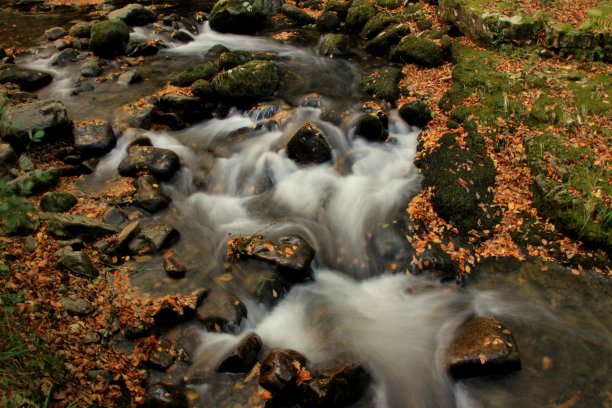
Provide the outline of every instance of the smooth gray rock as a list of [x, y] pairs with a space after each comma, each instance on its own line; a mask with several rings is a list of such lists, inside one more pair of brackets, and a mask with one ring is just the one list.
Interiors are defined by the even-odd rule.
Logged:
[[58, 303], [59, 302], [62, 306], [70, 315], [77, 316], [85, 316], [91, 314], [94, 310], [93, 306], [88, 300], [80, 298], [75, 300], [65, 297], [59, 299]]
[[74, 147], [79, 151], [84, 158], [99, 157], [109, 152], [116, 145], [116, 138], [110, 123], [105, 120], [94, 119], [85, 121], [75, 122], [73, 126]]
[[47, 99], [7, 108], [2, 117], [3, 125], [0, 130], [3, 139], [13, 142], [29, 143], [29, 137], [37, 132], [42, 130], [44, 134], [41, 141], [49, 140], [59, 136], [65, 136], [70, 122], [68, 116], [67, 110], [63, 103], [55, 99]]
[[60, 27], [54, 27], [45, 31], [45, 35], [48, 41], [54, 41], [58, 39], [67, 35], [69, 33], [64, 28]]
[[69, 239], [77, 237], [83, 237], [96, 238], [114, 234], [119, 232], [118, 228], [104, 222], [78, 215], [74, 215], [56, 213], [45, 215], [50, 232], [59, 238], [64, 239]]
[[57, 267], [68, 270], [71, 273], [75, 275], [90, 278], [95, 278], [99, 276], [99, 272], [93, 265], [88, 255], [81, 251], [72, 251], [68, 246], [68, 249], [62, 251], [63, 253], [57, 261]]
[[247, 315], [247, 310], [243, 303], [236, 297], [221, 290], [213, 290], [207, 297], [197, 311], [196, 316], [205, 326], [210, 332], [219, 332], [234, 333], [238, 332], [240, 323]]
[[0, 84], [13, 83], [19, 85], [20, 89], [29, 92], [37, 90], [44, 87], [52, 82], [53, 78], [49, 73], [26, 68], [11, 64], [0, 64]]
[[129, 26], [143, 26], [156, 21], [157, 17], [156, 13], [150, 9], [145, 7], [140, 4], [129, 4], [122, 8], [113, 11], [108, 14], [108, 19], [121, 20]]
[[180, 167], [180, 157], [174, 152], [167, 149], [157, 148], [150, 146], [134, 146], [130, 148], [128, 156], [119, 164], [118, 170], [120, 175], [127, 177], [135, 177], [142, 173], [148, 173], [157, 179], [163, 181], [170, 179]]

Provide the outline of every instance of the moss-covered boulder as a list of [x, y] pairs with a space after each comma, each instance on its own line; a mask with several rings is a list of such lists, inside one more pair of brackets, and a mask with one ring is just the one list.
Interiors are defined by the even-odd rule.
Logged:
[[379, 13], [370, 19], [365, 25], [362, 30], [360, 34], [361, 37], [367, 39], [372, 39], [390, 25], [399, 23], [397, 17], [384, 13]]
[[348, 28], [354, 31], [361, 31], [364, 27], [367, 22], [376, 15], [376, 9], [370, 1], [366, 0], [354, 0], [351, 4], [347, 14], [346, 20], [346, 24]]
[[214, 30], [222, 32], [241, 33], [252, 33], [258, 30], [264, 26], [266, 21], [266, 16], [264, 13], [264, 5], [262, 0], [219, 0], [213, 8], [209, 16], [210, 27]]
[[215, 92], [214, 87], [211, 82], [206, 80], [201, 79], [194, 82], [191, 86], [191, 90], [193, 94], [201, 99], [209, 101], [215, 98]]
[[366, 43], [366, 50], [372, 54], [381, 55], [386, 55], [392, 47], [398, 44], [404, 36], [410, 33], [409, 28], [399, 22], [398, 24], [392, 24]]
[[332, 57], [343, 57], [347, 56], [351, 54], [352, 41], [347, 35], [341, 34], [329, 33], [321, 36], [317, 47], [319, 53], [326, 56]]
[[375, 71], [362, 77], [360, 81], [360, 86], [361, 90], [377, 98], [389, 101], [393, 103], [398, 99], [400, 94], [399, 89], [399, 83], [403, 76], [402, 71], [397, 68], [391, 67], [386, 67], [376, 71]]
[[211, 61], [207, 61], [203, 63], [179, 73], [175, 79], [171, 83], [174, 85], [182, 87], [189, 86], [196, 81], [201, 79], [206, 80], [211, 80], [218, 71], [217, 65]]
[[125, 53], [125, 48], [130, 38], [129, 27], [123, 21], [117, 20], [108, 20], [96, 23], [91, 28], [91, 33], [89, 47], [94, 54], [103, 58], [112, 58]]
[[294, 21], [297, 25], [302, 26], [314, 23], [316, 19], [310, 15], [300, 8], [296, 6], [291, 4], [286, 3], [280, 9], [281, 13], [290, 19]]
[[133, 3], [135, 4], [129, 4], [122, 8], [113, 11], [109, 13], [108, 18], [113, 19], [120, 20], [130, 26], [143, 26], [153, 22], [157, 19], [155, 12], [150, 9], [143, 6], [144, 5]]
[[413, 63], [420, 66], [427, 67], [436, 67], [442, 65], [444, 62], [442, 48], [434, 42], [426, 39], [414, 36], [406, 36], [400, 41], [398, 45], [391, 50], [390, 59], [406, 63]]
[[255, 59], [253, 53], [246, 51], [238, 50], [233, 51], [229, 51], [222, 54], [219, 58], [219, 68], [222, 70], [228, 70], [240, 65], [244, 64]]
[[419, 100], [404, 105], [399, 108], [399, 113], [403, 120], [410, 125], [415, 126], [422, 128], [426, 127], [433, 117], [432, 112], [428, 105], [424, 102]]
[[340, 25], [341, 21], [336, 12], [330, 11], [324, 11], [316, 20], [316, 27], [318, 31], [323, 32], [330, 32], [336, 30]]
[[341, 21], [345, 21], [348, 15], [348, 11], [352, 4], [351, 2], [346, 2], [342, 1], [332, 0], [333, 1], [326, 2], [324, 6], [324, 11], [331, 11], [336, 13]]
[[221, 73], [214, 77], [212, 83], [216, 92], [219, 97], [227, 102], [239, 104], [251, 103], [273, 95], [277, 88], [279, 83], [279, 69], [276, 63], [272, 61], [253, 60], [227, 71]]
[[40, 203], [40, 210], [47, 212], [66, 212], [77, 204], [77, 198], [73, 195], [67, 192], [49, 192], [44, 194], [41, 198]]
[[310, 123], [306, 123], [296, 132], [287, 145], [287, 153], [288, 157], [300, 164], [320, 164], [330, 161], [332, 157], [332, 150], [324, 136], [320, 130]]

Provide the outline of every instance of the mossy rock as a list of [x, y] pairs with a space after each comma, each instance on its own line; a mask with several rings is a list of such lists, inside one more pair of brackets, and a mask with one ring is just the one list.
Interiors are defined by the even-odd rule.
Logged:
[[565, 105], [564, 101], [559, 98], [553, 98], [546, 95], [541, 95], [534, 103], [529, 113], [529, 124], [536, 126], [540, 125], [545, 126], [549, 124], [556, 124], [562, 121], [564, 116], [563, 109]]
[[328, 32], [333, 31], [340, 27], [341, 22], [339, 17], [336, 12], [330, 11], [324, 11], [316, 20], [316, 27], [318, 31], [323, 32]]
[[343, 34], [329, 33], [321, 36], [317, 47], [319, 53], [326, 56], [334, 58], [335, 57], [345, 57], [351, 54], [352, 42], [349, 36]]
[[405, 2], [401, 0], [376, 0], [376, 4], [377, 6], [385, 8], [389, 10], [394, 10], [402, 6]]
[[239, 104], [251, 103], [273, 95], [279, 84], [279, 70], [277, 64], [272, 61], [253, 60], [227, 71], [221, 73], [214, 77], [212, 84], [219, 97], [228, 102]]
[[471, 230], [492, 229], [498, 221], [492, 208], [493, 195], [489, 190], [495, 183], [496, 171], [492, 160], [488, 157], [482, 136], [472, 131], [466, 140], [467, 148], [463, 150], [456, 140], [457, 135], [452, 133], [446, 134], [440, 139], [438, 148], [426, 156], [421, 165], [424, 177], [423, 187], [434, 187], [434, 192], [431, 201], [434, 209], [440, 217], [456, 226], [461, 233], [466, 234]]
[[125, 53], [125, 48], [130, 38], [129, 27], [122, 20], [106, 20], [94, 24], [91, 28], [91, 32], [89, 45], [90, 49], [94, 54], [103, 58], [112, 58]]
[[365, 49], [372, 54], [381, 55], [386, 55], [392, 47], [399, 43], [399, 41], [411, 31], [403, 24], [399, 23], [397, 24], [392, 24], [366, 43]]
[[430, 20], [423, 18], [421, 18], [416, 21], [416, 23], [418, 28], [423, 31], [428, 30], [432, 28], [433, 24]]
[[254, 58], [251, 52], [239, 50], [224, 52], [219, 58], [219, 68], [222, 70], [227, 70], [243, 64], [253, 60]]
[[354, 31], [361, 31], [364, 27], [367, 22], [376, 15], [376, 8], [367, 0], [353, 0], [352, 4], [348, 10], [346, 21], [347, 28]]
[[184, 71], [178, 74], [176, 78], [171, 82], [174, 85], [182, 87], [190, 86], [192, 84], [196, 81], [201, 79], [206, 80], [211, 80], [218, 71], [217, 65], [210, 61], [208, 61], [194, 67]]
[[215, 93], [214, 87], [211, 82], [206, 80], [201, 79], [194, 82], [191, 86], [191, 90], [194, 95], [200, 98], [205, 100], [209, 100], [214, 98], [216, 94]]
[[399, 83], [403, 76], [402, 70], [392, 67], [386, 67], [367, 75], [361, 77], [360, 86], [363, 91], [370, 94], [375, 97], [394, 103], [400, 97], [399, 87]]
[[436, 67], [442, 65], [444, 62], [442, 48], [432, 41], [423, 38], [412, 36], [406, 36], [401, 40], [397, 46], [393, 48], [390, 54], [390, 59], [406, 63], [413, 63], [420, 66], [427, 67]]
[[385, 29], [392, 24], [396, 24], [400, 22], [396, 17], [389, 14], [383, 13], [379, 13], [368, 21], [363, 28], [360, 34], [361, 38], [371, 39], [373, 38]]
[[404, 105], [399, 108], [399, 113], [402, 118], [407, 123], [412, 126], [416, 126], [420, 128], [426, 127], [433, 117], [432, 112], [428, 105], [424, 102], [419, 100], [419, 101], [412, 102]]
[[252, 33], [258, 30], [264, 26], [266, 22], [266, 16], [264, 13], [264, 5], [262, 0], [219, 0], [213, 8], [209, 16], [210, 27], [214, 30], [222, 32], [241, 33]]
[[40, 207], [42, 211], [49, 212], [66, 212], [77, 204], [77, 198], [73, 195], [69, 193], [65, 192], [49, 192], [44, 194], [41, 198], [40, 203]]
[[349, 8], [351, 7], [352, 2], [336, 1], [333, 0], [325, 3], [324, 8], [325, 11], [331, 11], [337, 14], [341, 21], [345, 21], [347, 17]]

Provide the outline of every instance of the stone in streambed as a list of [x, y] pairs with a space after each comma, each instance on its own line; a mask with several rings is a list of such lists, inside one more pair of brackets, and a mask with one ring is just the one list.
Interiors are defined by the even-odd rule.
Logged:
[[386, 67], [363, 76], [360, 81], [360, 86], [361, 90], [377, 98], [385, 100], [393, 103], [400, 97], [399, 87], [399, 83], [403, 76], [402, 71], [394, 67]]
[[353, 0], [348, 11], [346, 19], [346, 26], [350, 29], [354, 31], [361, 31], [364, 27], [367, 22], [376, 15], [376, 8], [371, 4], [369, 0]]
[[176, 153], [170, 150], [148, 146], [134, 146], [130, 148], [128, 156], [119, 164], [118, 170], [120, 175], [127, 177], [135, 177], [142, 173], [149, 173], [157, 179], [163, 181], [170, 179], [180, 168], [180, 159]]
[[494, 375], [508, 374], [520, 370], [521, 364], [517, 346], [511, 333], [498, 321], [490, 317], [472, 317], [460, 326], [453, 341], [449, 347], [447, 357], [447, 365], [451, 374], [455, 379]]
[[64, 28], [60, 27], [54, 27], [45, 31], [44, 34], [48, 41], [53, 41], [58, 39], [67, 35], [68, 33]]
[[90, 49], [94, 54], [103, 58], [113, 58], [118, 55], [121, 55], [125, 53], [125, 49], [130, 37], [129, 28], [123, 21], [117, 20], [108, 20], [96, 23], [91, 28], [90, 45]]
[[151, 367], [157, 370], [162, 371], [166, 370], [174, 363], [175, 359], [174, 355], [172, 353], [172, 343], [167, 339], [162, 339], [159, 343], [159, 347], [152, 350], [152, 352], [150, 353], [148, 362]]
[[215, 31], [237, 33], [252, 33], [263, 27], [266, 21], [266, 16], [264, 13], [264, 2], [260, 0], [220, 0], [216, 2], [209, 16], [210, 27]]
[[426, 127], [428, 123], [432, 120], [433, 116], [432, 111], [425, 102], [421, 101], [416, 101], [404, 105], [399, 108], [399, 113], [403, 120], [410, 125], [422, 128]]
[[187, 398], [183, 393], [180, 388], [167, 384], [157, 383], [148, 387], [145, 392], [144, 403], [144, 408], [188, 408], [189, 404]]
[[202, 104], [200, 98], [193, 96], [188, 96], [180, 94], [165, 94], [160, 99], [158, 104], [160, 112], [173, 113], [179, 116], [180, 118], [191, 122], [200, 120], [205, 118]]
[[375, 16], [368, 21], [363, 28], [360, 34], [361, 37], [370, 40], [375, 37], [384, 30], [391, 25], [399, 23], [399, 20], [395, 17], [384, 13], [380, 13]]
[[235, 333], [239, 331], [240, 322], [247, 316], [247, 310], [243, 303], [236, 297], [221, 290], [213, 290], [206, 298], [203, 303], [198, 309], [196, 313], [197, 318], [203, 323], [208, 331], [215, 332]]
[[119, 76], [117, 80], [117, 83], [123, 85], [132, 85], [141, 82], [143, 79], [141, 74], [137, 71], [131, 70], [133, 71], [128, 71], [121, 74]]
[[270, 241], [259, 238], [252, 238], [245, 249], [245, 256], [274, 264], [286, 279], [293, 282], [301, 282], [311, 278], [311, 273], [310, 266], [315, 254], [314, 250], [305, 239], [298, 235], [294, 234], [282, 237], [275, 241]]
[[110, 123], [104, 120], [86, 120], [88, 121], [74, 122], [73, 129], [74, 145], [84, 158], [99, 157], [109, 152], [116, 145], [116, 138]]
[[81, 66], [80, 71], [81, 75], [85, 78], [97, 77], [97, 76], [101, 75], [102, 71], [102, 68], [99, 62], [95, 61], [89, 61], [87, 62], [86, 62]]
[[246, 292], [258, 302], [263, 304], [268, 307], [272, 307], [285, 297], [288, 292], [288, 286], [281, 280], [276, 272], [272, 270], [262, 270], [249, 272], [242, 283], [243, 286]]
[[366, 43], [365, 49], [372, 54], [381, 55], [386, 55], [392, 47], [399, 43], [401, 39], [409, 33], [409, 29], [401, 23], [397, 23], [388, 27]]
[[42, 211], [51, 212], [65, 212], [76, 205], [78, 201], [76, 197], [70, 193], [64, 192], [50, 192], [43, 195], [40, 201], [40, 207]]
[[241, 373], [248, 373], [257, 361], [257, 356], [263, 345], [261, 338], [255, 333], [249, 333], [242, 338], [236, 347], [227, 354], [221, 361], [217, 369], [218, 372]]
[[77, 61], [80, 55], [78, 51], [73, 48], [65, 48], [58, 54], [53, 58], [52, 65], [55, 66], [64, 67], [68, 65]]
[[116, 227], [97, 220], [78, 215], [74, 215], [55, 213], [44, 216], [48, 220], [47, 225], [51, 233], [62, 239], [68, 239], [78, 237], [89, 237], [96, 238], [114, 234], [120, 231]]
[[10, 145], [11, 144], [3, 143], [0, 146], [0, 177], [10, 177], [12, 169], [16, 169], [18, 166], [18, 159], [17, 155], [14, 150]]
[[341, 23], [340, 19], [336, 13], [332, 11], [324, 11], [316, 20], [316, 27], [318, 31], [323, 32], [329, 32], [334, 31], [339, 28]]
[[345, 57], [351, 54], [352, 43], [350, 39], [347, 35], [341, 34], [330, 33], [324, 35], [320, 37], [317, 48], [319, 53], [326, 56], [334, 58], [335, 57]]
[[171, 83], [176, 86], [183, 87], [189, 86], [198, 80], [211, 80], [218, 71], [219, 69], [216, 64], [210, 61], [208, 61], [191, 68], [181, 72], [176, 77]]
[[332, 150], [321, 131], [311, 124], [307, 123], [296, 132], [287, 145], [287, 153], [288, 157], [300, 164], [319, 164], [327, 162], [332, 159]]
[[44, 132], [40, 141], [44, 141], [59, 137], [66, 137], [70, 132], [68, 126], [70, 122], [68, 118], [67, 110], [63, 103], [55, 99], [47, 99], [33, 102], [17, 106], [12, 106], [8, 107], [2, 116], [3, 125], [0, 129], [0, 133], [3, 139], [12, 143], [29, 143], [30, 137], [40, 131]]
[[145, 7], [140, 4], [129, 4], [122, 8], [113, 11], [108, 14], [108, 20], [120, 20], [129, 26], [143, 26], [156, 21], [157, 17], [155, 13], [150, 9]]
[[301, 368], [305, 366], [306, 362], [306, 358], [301, 354], [294, 350], [287, 349], [274, 351], [264, 360], [260, 368], [259, 385], [271, 393], [274, 402], [280, 404], [295, 402], [297, 396], [299, 375]]
[[273, 95], [277, 88], [279, 83], [279, 69], [276, 63], [272, 61], [254, 60], [238, 66], [234, 68], [216, 75], [212, 81], [215, 91], [221, 99], [229, 103], [242, 104], [252, 103]]
[[179, 279], [184, 277], [187, 272], [187, 267], [182, 263], [174, 252], [175, 251], [169, 250], [164, 254], [163, 261], [163, 267], [168, 276], [174, 279]]
[[388, 136], [388, 132], [379, 117], [375, 112], [367, 113], [362, 115], [358, 118], [355, 130], [355, 134], [373, 142], [384, 142]]
[[152, 177], [145, 177], [144, 178], [135, 180], [133, 184], [136, 189], [136, 192], [133, 197], [133, 204], [137, 207], [142, 209], [152, 214], [157, 212], [166, 208], [171, 201], [169, 197], [164, 194], [160, 187]]
[[290, 19], [294, 21], [299, 25], [302, 26], [314, 23], [315, 21], [314, 17], [311, 16], [300, 8], [296, 6], [291, 4], [286, 3], [281, 6], [280, 12]]
[[69, 29], [69, 33], [71, 37], [78, 38], [89, 38], [91, 34], [91, 28], [94, 23], [92, 22], [79, 22], [74, 25]]
[[145, 228], [143, 228], [140, 232], [129, 244], [130, 251], [137, 254], [142, 254], [153, 253], [170, 246], [180, 239], [180, 233], [174, 227], [168, 224], [159, 225]]

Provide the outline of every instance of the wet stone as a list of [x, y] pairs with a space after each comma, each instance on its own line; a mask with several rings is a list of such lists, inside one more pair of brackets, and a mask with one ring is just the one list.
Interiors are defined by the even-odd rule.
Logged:
[[44, 35], [45, 35], [48, 41], [53, 41], [63, 37], [69, 33], [63, 28], [61, 27], [54, 27], [45, 31]]
[[432, 111], [424, 101], [416, 101], [404, 105], [399, 108], [399, 113], [403, 120], [410, 125], [422, 128], [426, 127], [428, 123], [432, 120], [433, 116]]
[[74, 300], [69, 298], [62, 298], [58, 300], [62, 306], [70, 315], [77, 316], [85, 316], [91, 314], [94, 310], [93, 306], [88, 300], [84, 299], [78, 299]]
[[300, 8], [292, 4], [284, 3], [280, 9], [280, 12], [287, 17], [292, 20], [299, 25], [302, 26], [314, 23], [315, 21], [314, 17], [311, 16]]
[[[61, 101], [54, 99], [41, 100], [7, 108], [2, 116], [2, 120], [7, 123], [11, 123], [10, 127], [2, 126], [0, 133], [3, 139], [7, 140], [11, 143], [16, 142], [26, 143], [29, 142], [29, 134], [33, 135], [40, 131], [44, 131], [42, 141], [50, 140], [54, 138], [65, 137], [69, 122], [67, 110]], [[0, 67], [0, 83], [2, 83], [2, 76], [3, 72]]]
[[455, 379], [494, 375], [504, 375], [520, 370], [521, 364], [517, 346], [511, 333], [498, 321], [490, 317], [472, 317], [460, 326], [453, 341], [449, 346], [446, 364], [451, 374]]
[[156, 252], [171, 245], [180, 238], [180, 234], [173, 226], [166, 224], [151, 227], [143, 228], [139, 234], [129, 243], [129, 248], [133, 253], [144, 254]]
[[188, 121], [194, 121], [202, 119], [202, 107], [200, 98], [196, 97], [177, 94], [164, 94], [159, 101], [159, 109], [163, 112], [168, 112], [173, 113]]
[[124, 22], [113, 19], [94, 23], [91, 28], [90, 45], [90, 49], [94, 54], [103, 58], [111, 58], [125, 53], [125, 48], [129, 40], [130, 35], [129, 28]]
[[155, 213], [166, 208], [171, 201], [169, 197], [164, 194], [160, 186], [156, 183], [154, 179], [150, 177], [143, 177], [145, 178], [135, 180], [133, 184], [136, 189], [136, 192], [133, 197], [133, 204], [137, 207], [142, 209], [150, 213]]
[[109, 121], [95, 119], [75, 123], [73, 127], [74, 146], [81, 154], [84, 158], [99, 157], [109, 152], [116, 145], [116, 138]]
[[129, 71], [122, 73], [118, 78], [117, 83], [123, 85], [130, 85], [138, 83], [142, 81], [142, 77], [140, 73], [137, 71]]
[[320, 164], [330, 161], [332, 157], [331, 148], [321, 131], [311, 124], [307, 123], [296, 132], [287, 145], [287, 153], [288, 157], [300, 164]]
[[179, 279], [184, 277], [187, 271], [187, 267], [180, 261], [175, 253], [171, 249], [164, 254], [163, 261], [163, 267], [168, 276], [174, 279]]
[[297, 383], [299, 376], [300, 368], [306, 364], [306, 358], [298, 352], [294, 350], [278, 350], [272, 352], [263, 362], [260, 369], [259, 385], [271, 393], [274, 401], [277, 403], [286, 403], [293, 402], [297, 396]]
[[107, 252], [112, 252], [121, 253], [127, 249], [132, 239], [140, 232], [141, 226], [140, 221], [134, 221], [128, 225], [118, 234], [117, 239], [115, 243], [112, 247], [107, 250]]
[[145, 390], [144, 405], [145, 408], [188, 408], [189, 406], [187, 398], [183, 393], [180, 388], [166, 384], [158, 383], [150, 386]]
[[130, 149], [128, 156], [119, 164], [118, 170], [121, 175], [127, 177], [135, 177], [142, 172], [147, 172], [154, 176], [158, 180], [162, 181], [169, 180], [180, 167], [180, 160], [177, 154], [171, 150], [146, 146], [135, 146]]
[[276, 271], [255, 271], [249, 273], [244, 279], [243, 285], [248, 294], [254, 298], [258, 302], [270, 307], [276, 304], [285, 297], [288, 292], [287, 286], [277, 275]]
[[57, 262], [57, 266], [67, 270], [74, 275], [90, 278], [95, 278], [99, 276], [99, 272], [93, 265], [88, 255], [81, 251], [72, 251], [71, 249], [63, 250], [63, 255], [60, 256]]
[[89, 49], [89, 42], [90, 44], [89, 38], [75, 38], [73, 41], [73, 47], [78, 50], [81, 51], [88, 51]]
[[63, 67], [75, 62], [79, 59], [79, 52], [73, 48], [64, 48], [53, 60], [52, 65], [56, 66]]
[[145, 40], [141, 40], [131, 39], [128, 43], [126, 49], [127, 55], [131, 57], [143, 57], [156, 55], [159, 51], [160, 46], [159, 43]]
[[286, 279], [295, 282], [301, 282], [311, 278], [311, 274], [310, 265], [315, 255], [315, 251], [305, 239], [298, 235], [294, 234], [282, 237], [275, 241], [269, 241], [258, 238], [253, 238], [246, 248], [246, 256], [256, 259], [274, 264]]
[[40, 205], [41, 211], [52, 212], [65, 212], [76, 205], [78, 201], [76, 197], [70, 193], [64, 192], [50, 192], [44, 194], [41, 198]]
[[160, 340], [160, 347], [153, 350], [150, 355], [148, 361], [149, 365], [155, 369], [162, 371], [166, 370], [173, 364], [175, 359], [171, 352], [172, 346], [171, 342], [166, 339]]
[[119, 231], [116, 227], [97, 220], [78, 215], [60, 214], [51, 214], [46, 217], [48, 221], [47, 225], [50, 231], [59, 238], [64, 239], [79, 237], [88, 237], [92, 238], [101, 237], [114, 234]]
[[255, 333], [249, 333], [242, 338], [236, 347], [223, 358], [217, 370], [219, 372], [244, 373], [248, 373], [257, 361], [257, 356], [263, 345], [261, 338]]
[[186, 43], [193, 41], [194, 41], [194, 38], [187, 32], [183, 30], [176, 30], [171, 34], [171, 38], [179, 42]]
[[388, 137], [388, 132], [385, 128], [379, 117], [376, 113], [363, 114], [363, 115], [358, 118], [355, 130], [355, 134], [360, 136], [370, 141], [375, 142], [384, 142]]
[[343, 34], [329, 33], [320, 37], [317, 47], [319, 53], [332, 58], [345, 57], [351, 54], [352, 42], [349, 36]]
[[243, 303], [236, 297], [221, 290], [213, 290], [206, 298], [203, 303], [198, 309], [196, 314], [198, 319], [203, 323], [208, 331], [214, 332], [237, 333], [239, 330], [240, 323], [247, 315], [247, 310]]
[[143, 26], [156, 21], [157, 17], [154, 11], [139, 4], [129, 4], [122, 8], [115, 10], [108, 14], [108, 19], [115, 19], [120, 20], [130, 26]]
[[318, 31], [323, 32], [330, 32], [336, 30], [340, 25], [340, 19], [336, 13], [332, 11], [324, 11], [316, 20], [316, 27]]
[[90, 36], [91, 32], [91, 26], [94, 24], [91, 22], [79, 22], [74, 25], [69, 29], [69, 33], [71, 37], [78, 38], [87, 38]]

